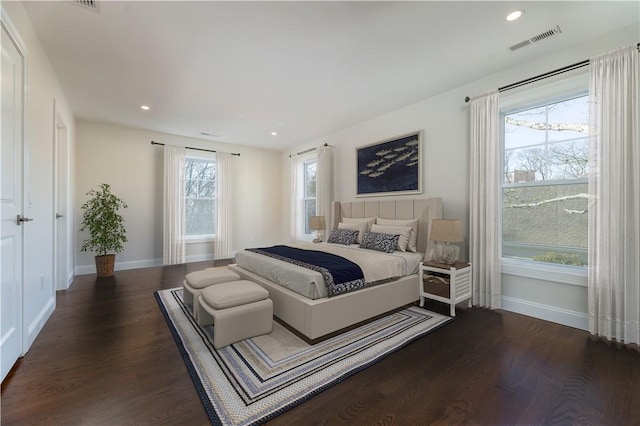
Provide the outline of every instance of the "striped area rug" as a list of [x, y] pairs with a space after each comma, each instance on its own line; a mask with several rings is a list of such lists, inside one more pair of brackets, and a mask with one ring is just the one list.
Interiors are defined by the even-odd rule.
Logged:
[[214, 327], [199, 328], [189, 309], [182, 301], [182, 289], [161, 290], [154, 294], [173, 335], [199, 395], [212, 423], [216, 425], [249, 425], [263, 423], [376, 362], [399, 348], [449, 322], [451, 318], [416, 307], [409, 307], [314, 345], [309, 345], [278, 323], [274, 321], [273, 333], [252, 338], [216, 350], [213, 346]]

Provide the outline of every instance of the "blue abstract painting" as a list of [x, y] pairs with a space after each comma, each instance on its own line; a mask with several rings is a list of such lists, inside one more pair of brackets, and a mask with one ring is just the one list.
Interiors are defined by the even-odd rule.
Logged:
[[357, 148], [357, 197], [368, 196], [397, 195], [414, 193], [421, 193], [421, 130], [386, 141], [377, 143], [363, 147]]

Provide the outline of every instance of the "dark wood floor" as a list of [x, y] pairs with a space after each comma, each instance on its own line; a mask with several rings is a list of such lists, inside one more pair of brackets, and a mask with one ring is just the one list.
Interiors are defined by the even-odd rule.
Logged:
[[[547, 424], [640, 425], [640, 354], [637, 349], [621, 348], [590, 338], [586, 332], [507, 312], [462, 308], [454, 322], [420, 339], [275, 419], [270, 424], [341, 424], [528, 425]], [[31, 348], [2, 384], [1, 425], [206, 425], [208, 419], [153, 295], [154, 290], [177, 287], [187, 272], [203, 268], [211, 263], [195, 264], [117, 272], [113, 279], [97, 279], [91, 275], [78, 277], [68, 291], [58, 293], [56, 310]], [[434, 302], [428, 307], [446, 314], [447, 307]]]

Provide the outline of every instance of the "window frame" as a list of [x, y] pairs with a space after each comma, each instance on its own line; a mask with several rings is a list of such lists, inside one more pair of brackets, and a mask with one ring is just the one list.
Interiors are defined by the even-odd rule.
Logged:
[[[209, 234], [191, 235], [187, 235], [186, 224], [185, 226], [185, 234], [184, 236], [186, 244], [208, 243], [214, 241], [217, 233]], [[189, 155], [185, 156], [185, 169], [187, 161], [193, 161], [212, 162], [214, 165], [214, 175], [216, 178], [213, 185], [217, 184], [217, 178], [215, 166], [215, 157], [204, 154], [200, 155]], [[188, 197], [186, 193], [187, 178], [185, 173], [185, 193], [184, 197], [185, 207], [185, 221], [186, 223], [187, 207], [186, 203], [188, 199], [210, 199], [214, 201], [214, 211], [216, 211], [215, 207], [217, 207], [215, 192], [215, 185], [214, 188], [214, 197]]]
[[316, 165], [316, 186], [317, 184], [317, 153], [313, 151], [306, 154], [300, 155], [298, 159], [298, 167], [297, 171], [298, 177], [298, 187], [296, 195], [297, 215], [297, 219], [296, 236], [299, 241], [311, 241], [315, 238], [314, 231], [311, 231], [308, 235], [306, 232], [306, 202], [310, 200], [317, 200], [317, 191], [316, 193], [316, 197], [306, 197], [306, 168], [308, 164], [315, 163]]
[[587, 275], [588, 265], [584, 266], [565, 265], [503, 256], [502, 248], [504, 244], [503, 235], [503, 223], [504, 189], [516, 187], [571, 184], [588, 182], [588, 178], [580, 178], [567, 180], [561, 179], [517, 184], [505, 182], [505, 116], [517, 112], [588, 95], [588, 72], [580, 75], [570, 77], [564, 80], [545, 84], [506, 96], [500, 102], [499, 112], [500, 116], [500, 166], [499, 173], [500, 177], [497, 191], [499, 191], [499, 212], [501, 271], [503, 274], [585, 287], [587, 286]]

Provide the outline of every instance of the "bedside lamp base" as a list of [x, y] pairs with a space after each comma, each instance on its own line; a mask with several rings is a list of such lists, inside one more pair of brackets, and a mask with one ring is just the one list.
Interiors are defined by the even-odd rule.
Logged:
[[444, 242], [434, 242], [434, 254], [433, 261], [439, 263], [451, 265], [457, 262], [459, 257], [459, 252], [460, 248], [457, 245]]

